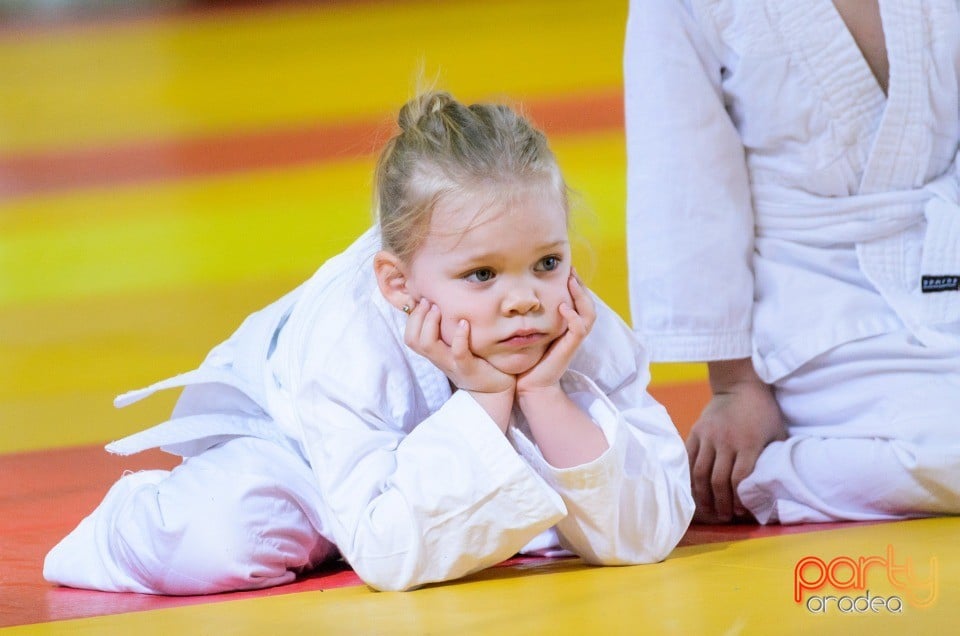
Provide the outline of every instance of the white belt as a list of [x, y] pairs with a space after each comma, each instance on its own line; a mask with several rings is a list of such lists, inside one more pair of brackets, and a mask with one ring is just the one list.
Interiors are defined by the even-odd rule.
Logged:
[[[759, 187], [755, 196], [756, 232], [759, 239], [769, 238], [822, 247], [846, 243], [855, 245], [861, 270], [914, 335], [922, 342], [940, 341], [943, 336], [932, 326], [960, 322], [960, 199], [956, 171], [951, 171], [919, 190], [853, 196], [841, 199], [817, 196], [799, 192]], [[916, 254], [917, 240], [922, 230], [922, 254]], [[917, 226], [923, 221], [927, 222], [924, 230]]]
[[894, 235], [914, 225], [926, 217], [929, 205], [937, 201], [955, 208], [960, 197], [956, 173], [952, 170], [920, 189], [851, 196], [844, 198], [820, 196], [800, 191], [768, 186], [757, 186], [754, 193], [755, 229], [758, 237], [781, 239], [814, 246], [834, 245], [840, 243], [864, 243]]

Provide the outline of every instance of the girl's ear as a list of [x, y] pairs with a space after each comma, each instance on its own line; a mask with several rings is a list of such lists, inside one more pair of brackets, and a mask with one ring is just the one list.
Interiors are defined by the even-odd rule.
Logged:
[[408, 279], [405, 266], [396, 255], [386, 251], [379, 251], [374, 258], [373, 265], [379, 289], [386, 300], [395, 307], [407, 313], [415, 306], [414, 296], [408, 288]]

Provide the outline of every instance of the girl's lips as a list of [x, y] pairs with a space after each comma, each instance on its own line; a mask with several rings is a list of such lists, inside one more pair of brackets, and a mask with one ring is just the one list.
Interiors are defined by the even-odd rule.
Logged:
[[520, 347], [529, 345], [537, 342], [546, 336], [544, 333], [535, 331], [525, 331], [523, 332], [519, 332], [501, 341], [501, 344]]

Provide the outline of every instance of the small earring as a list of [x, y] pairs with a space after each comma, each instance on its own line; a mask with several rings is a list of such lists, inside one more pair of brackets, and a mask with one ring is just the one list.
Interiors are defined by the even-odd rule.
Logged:
[[410, 314], [412, 310], [410, 306], [405, 304], [404, 304], [401, 309], [406, 314]]

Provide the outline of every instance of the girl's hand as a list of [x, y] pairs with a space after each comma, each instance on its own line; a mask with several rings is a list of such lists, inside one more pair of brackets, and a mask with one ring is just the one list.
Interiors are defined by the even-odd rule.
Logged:
[[564, 392], [559, 383], [561, 377], [568, 367], [577, 349], [589, 333], [596, 319], [594, 302], [571, 270], [568, 286], [573, 304], [572, 308], [564, 303], [559, 306], [560, 313], [567, 323], [567, 331], [551, 344], [539, 362], [533, 368], [517, 377], [517, 402], [529, 425], [534, 439], [547, 462], [558, 468], [567, 468], [591, 462], [608, 449], [608, 443], [601, 429]]
[[572, 269], [567, 284], [573, 304], [571, 308], [565, 303], [560, 304], [559, 311], [567, 324], [567, 331], [551, 344], [541, 359], [534, 367], [517, 377], [517, 394], [521, 396], [543, 389], [558, 386], [560, 378], [567, 369], [578, 348], [589, 333], [596, 319], [596, 312], [594, 302]]
[[425, 357], [441, 370], [456, 387], [469, 392], [494, 421], [502, 431], [506, 431], [515, 398], [516, 378], [497, 369], [487, 361], [474, 355], [469, 346], [470, 326], [466, 320], [461, 321], [449, 346], [440, 337], [441, 312], [439, 308], [422, 298], [407, 320], [404, 341], [414, 351]]
[[487, 361], [474, 355], [469, 346], [470, 325], [465, 319], [461, 321], [449, 346], [440, 337], [441, 313], [439, 307], [422, 298], [410, 315], [405, 330], [405, 342], [411, 349], [425, 357], [445, 373], [452, 383], [461, 389], [486, 393], [497, 393], [515, 388], [515, 378], [497, 369]]

